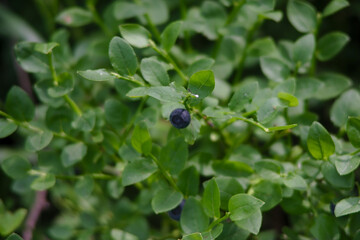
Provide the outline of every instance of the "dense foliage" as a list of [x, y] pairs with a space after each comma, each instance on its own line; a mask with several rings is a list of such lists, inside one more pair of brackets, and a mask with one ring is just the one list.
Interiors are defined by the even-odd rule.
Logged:
[[[15, 232], [28, 239], [90, 239], [136, 240], [148, 239], [221, 240], [258, 239], [262, 240], [283, 239], [360, 239], [360, 154], [360, 94], [342, 67], [352, 63], [343, 58], [336, 68], [329, 60], [336, 58], [351, 40], [347, 32], [331, 27], [331, 19], [350, 9], [347, 0], [333, 0], [321, 5], [302, 0], [277, 1], [267, 0], [174, 1], [170, 0], [99, 1], [91, 0], [77, 4], [72, 1], [46, 1], [36, 0], [36, 4], [42, 15], [49, 37], [45, 40], [27, 23], [4, 7], [0, 7], [0, 19], [11, 36], [18, 39], [14, 51], [21, 75], [30, 73], [32, 88], [12, 86], [3, 98], [0, 114], [0, 136], [3, 140], [0, 156], [1, 169], [0, 226], [0, 236], [6, 237]], [[21, 236], [13, 234], [7, 239], [16, 240]]]

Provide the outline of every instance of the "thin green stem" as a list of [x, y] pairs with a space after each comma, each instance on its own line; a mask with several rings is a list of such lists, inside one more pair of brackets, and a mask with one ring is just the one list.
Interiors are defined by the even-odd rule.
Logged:
[[135, 79], [134, 77], [130, 76], [127, 77], [119, 75], [119, 74], [114, 72], [110, 72], [110, 74], [111, 74], [117, 78], [121, 79], [137, 84], [141, 86], [145, 86], [145, 84]]
[[[244, 4], [245, 4], [246, 0], [242, 0], [238, 2], [235, 2], [234, 1], [232, 10], [229, 14], [224, 26], [225, 27], [232, 23], [236, 17], [238, 13]], [[217, 41], [215, 42], [215, 46], [212, 54], [213, 58], [216, 58], [219, 52], [222, 41], [224, 37], [225, 36], [221, 33], [220, 32]]]
[[94, 21], [102, 30], [107, 36], [111, 37], [112, 35], [112, 34], [108, 28], [104, 23], [96, 9], [96, 7], [94, 6], [92, 1], [87, 1], [87, 8], [89, 9], [93, 16]]
[[78, 116], [81, 116], [82, 114], [82, 112], [75, 102], [67, 95], [65, 95], [64, 98], [65, 100], [70, 106]]
[[245, 63], [247, 56], [247, 51], [253, 39], [253, 36], [256, 31], [261, 25], [263, 21], [263, 17], [259, 16], [258, 15], [258, 19], [255, 23], [249, 30], [247, 34], [246, 39], [245, 45], [241, 55], [237, 70], [235, 76], [234, 80], [234, 84], [236, 84], [240, 82], [242, 76]]
[[149, 155], [158, 167], [160, 171], [165, 178], [173, 188], [177, 191], [181, 193], [181, 191], [176, 184], [174, 180], [171, 176], [166, 170], [159, 160], [152, 154], [150, 153]]
[[230, 215], [230, 212], [226, 212], [224, 216], [212, 222], [207, 229], [207, 231], [209, 231], [218, 224], [228, 219]]
[[155, 43], [151, 40], [149, 40], [150, 45], [154, 51], [155, 51], [161, 56], [165, 59], [172, 65], [174, 69], [179, 75], [186, 84], [187, 86], [188, 82], [188, 78], [181, 70], [177, 65], [174, 60], [173, 60], [169, 54], [161, 49], [158, 48]]
[[[316, 72], [317, 61], [316, 60], [316, 52], [317, 44], [315, 44], [315, 48], [312, 56], [310, 68], [309, 73], [310, 76], [314, 76]], [[317, 42], [318, 33], [322, 22], [322, 17], [321, 13], [318, 13], [317, 16], [317, 25], [315, 31], [313, 33], [315, 38], [315, 42]]]
[[[89, 176], [93, 178], [93, 179], [104, 180], [112, 180], [118, 178], [118, 176], [101, 173], [92, 173], [94, 174], [82, 175], [56, 175], [54, 176], [58, 179], [65, 180], [70, 180], [75, 181], [80, 179], [85, 176]], [[34, 176], [44, 176], [48, 173], [46, 173], [38, 170], [32, 169], [28, 171], [28, 174]]]

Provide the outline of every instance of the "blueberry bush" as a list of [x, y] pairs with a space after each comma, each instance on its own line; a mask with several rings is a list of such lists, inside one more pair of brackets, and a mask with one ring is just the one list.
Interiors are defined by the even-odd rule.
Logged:
[[28, 80], [28, 88], [24, 84], [8, 85], [2, 83], [4, 94], [0, 103], [0, 166], [0, 236], [10, 240], [51, 239], [159, 240], [163, 239], [204, 240], [278, 239], [309, 240], [360, 239], [360, 94], [355, 80], [348, 76], [347, 65], [356, 66], [348, 56], [355, 54], [355, 49], [347, 49], [351, 43], [348, 28], [334, 24], [334, 20], [346, 17], [352, 9], [360, 9], [358, 3], [344, 0], [321, 1], [291, 0], [191, 0], [77, 1], [38, 0], [25, 4], [24, 12], [35, 11], [42, 27], [29, 24], [26, 19], [32, 14], [18, 14], [0, 5], [0, 32], [6, 32], [14, 41], [13, 55], [16, 59], [19, 78]]

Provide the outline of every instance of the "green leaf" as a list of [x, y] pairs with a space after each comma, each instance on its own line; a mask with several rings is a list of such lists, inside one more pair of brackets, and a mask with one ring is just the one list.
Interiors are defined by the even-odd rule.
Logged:
[[236, 221], [238, 221], [246, 219], [257, 212], [265, 203], [263, 201], [252, 196], [244, 193], [240, 193], [235, 195], [230, 198], [229, 203], [229, 208], [230, 216], [231, 220]]
[[139, 124], [135, 126], [132, 136], [131, 141], [133, 148], [140, 153], [142, 153], [145, 155], [149, 154], [151, 152], [152, 146], [152, 142], [150, 134], [145, 124]]
[[199, 99], [202, 99], [210, 95], [214, 89], [215, 85], [215, 80], [214, 73], [210, 70], [204, 70], [196, 73], [191, 76], [189, 82], [189, 90], [194, 94], [198, 95]]
[[138, 67], [138, 64], [136, 56], [134, 51], [130, 45], [124, 40], [122, 38], [115, 36], [117, 37], [113, 37], [110, 43], [109, 48], [109, 55], [110, 61], [114, 69], [121, 75], [126, 76], [130, 75], [131, 76], [135, 74]]
[[138, 88], [134, 88], [127, 93], [126, 96], [133, 98], [141, 97], [146, 96], [148, 92], [148, 88], [146, 87], [136, 87]]
[[202, 234], [200, 233], [194, 233], [192, 234], [186, 235], [181, 239], [184, 240], [203, 240]]
[[238, 112], [242, 111], [246, 106], [246, 104], [249, 104], [254, 97], [258, 89], [258, 83], [256, 80], [255, 82], [251, 82], [243, 84], [234, 94], [230, 100], [228, 106], [230, 110]]
[[18, 179], [23, 178], [27, 176], [27, 172], [31, 169], [31, 166], [28, 160], [22, 157], [18, 156], [15, 155], [5, 159], [1, 162], [1, 166], [4, 172], [10, 177], [14, 179]]
[[338, 172], [333, 164], [329, 162], [324, 162], [321, 167], [321, 172], [323, 175], [326, 181], [336, 188], [350, 189], [353, 187], [354, 183], [354, 174], [352, 173], [345, 175], [341, 176]]
[[261, 211], [267, 211], [273, 208], [282, 201], [282, 190], [280, 185], [275, 183], [270, 182], [270, 181], [263, 180], [253, 185], [251, 190], [253, 196], [263, 201], [265, 205], [261, 206]]
[[360, 163], [360, 156], [357, 156], [346, 155], [342, 156], [336, 156], [335, 161], [335, 166], [337, 170], [340, 175], [346, 175], [354, 171], [359, 167]]
[[210, 217], [213, 218], [219, 218], [220, 216], [220, 195], [219, 188], [217, 184], [215, 179], [213, 178], [207, 182], [205, 187], [204, 190], [202, 198], [202, 204], [206, 214]]
[[186, 196], [196, 196], [199, 190], [199, 174], [195, 167], [194, 166], [190, 166], [182, 171], [179, 175], [178, 179], [177, 184], [182, 193]]
[[122, 182], [123, 186], [127, 186], [141, 181], [147, 178], [153, 174], [155, 171], [156, 173], [157, 167], [148, 159], [139, 159], [141, 160], [136, 160], [127, 164], [124, 169], [123, 173], [122, 174]]
[[[320, 75], [319, 74], [319, 79], [323, 84], [317, 89], [316, 93], [315, 98], [322, 100], [326, 100], [337, 96], [352, 85], [351, 79], [343, 75], [335, 73], [324, 73]], [[298, 88], [298, 83], [297, 86]]]
[[41, 53], [46, 54], [47, 54], [51, 53], [54, 48], [58, 46], [59, 46], [59, 44], [55, 42], [49, 42], [47, 43], [36, 43], [34, 46], [34, 50]]
[[151, 39], [151, 35], [149, 31], [143, 27], [137, 24], [124, 24], [119, 26], [119, 29], [122, 36], [125, 40], [133, 46], [139, 48], [144, 48], [149, 46], [149, 40]]
[[136, 236], [130, 233], [117, 229], [112, 229], [111, 232], [111, 239], [114, 240], [138, 240], [140, 239]]
[[169, 211], [170, 210], [174, 208], [180, 204], [183, 198], [181, 193], [176, 191], [172, 189], [162, 189], [156, 193], [151, 202], [152, 209], [153, 209], [156, 214]]
[[76, 143], [68, 145], [62, 150], [61, 156], [61, 160], [64, 167], [68, 167], [73, 165], [82, 160], [85, 156], [87, 152], [87, 147], [84, 143], [80, 142], [78, 143]]
[[208, 240], [213, 240], [217, 239], [222, 232], [223, 232], [224, 224], [220, 223], [221, 224], [218, 224], [210, 230], [206, 231], [207, 232], [202, 232], [201, 234], [203, 238], [203, 239]]
[[193, 197], [189, 197], [186, 201], [183, 209], [181, 214], [180, 223], [181, 227], [184, 232], [189, 234], [192, 233], [197, 232], [201, 232], [206, 230], [209, 224], [209, 219], [204, 211], [204, 210], [201, 204], [198, 200]]
[[76, 182], [75, 186], [75, 190], [78, 195], [84, 198], [88, 197], [91, 193], [93, 191], [94, 185], [94, 180], [91, 176], [87, 175], [82, 177]]
[[17, 125], [14, 123], [4, 119], [0, 119], [0, 140], [1, 138], [5, 138], [7, 137], [13, 133], [17, 130]]
[[353, 146], [356, 148], [360, 148], [360, 117], [349, 117], [347, 121], [346, 130], [348, 138]]
[[205, 58], [200, 58], [200, 59], [194, 62], [190, 65], [188, 69], [186, 69], [186, 75], [189, 76], [190, 76], [199, 71], [204, 70], [209, 70], [213, 66], [215, 62], [212, 58], [204, 57]]
[[91, 110], [85, 111], [82, 115], [77, 117], [72, 123], [73, 128], [77, 129], [81, 131], [88, 132], [92, 131], [95, 126], [96, 119], [96, 115], [95, 111]]
[[227, 177], [216, 177], [216, 181], [219, 188], [221, 203], [221, 209], [226, 210], [228, 210], [228, 204], [229, 200], [233, 195], [244, 192], [244, 190], [240, 183], [235, 179], [237, 178]]
[[329, 60], [339, 53], [343, 48], [350, 40], [349, 36], [347, 34], [340, 32], [331, 32], [322, 37], [319, 41], [317, 47], [316, 55], [319, 60], [321, 61], [325, 61]]
[[283, 107], [282, 107], [279, 99], [274, 97], [269, 99], [262, 105], [261, 106], [257, 112], [258, 121], [262, 123], [267, 123], [271, 121], [276, 117], [278, 113]]
[[105, 113], [105, 118], [108, 123], [117, 129], [119, 129], [123, 128], [127, 124], [129, 117], [129, 111], [128, 107], [121, 102], [115, 99], [108, 99], [105, 103], [104, 107]]
[[50, 130], [56, 132], [60, 132], [65, 131], [63, 132], [69, 133], [71, 129], [71, 124], [73, 116], [73, 112], [68, 108], [64, 106], [63, 106], [59, 108], [51, 108], [53, 107], [48, 108], [47, 112], [46, 113], [46, 120], [45, 118], [46, 125], [49, 129]]
[[93, 18], [92, 14], [90, 11], [77, 7], [73, 7], [66, 9], [59, 14], [56, 18], [57, 22], [66, 26], [73, 27], [78, 27], [86, 25], [92, 22]]
[[260, 209], [256, 209], [255, 212], [246, 218], [238, 221], [235, 221], [235, 224], [241, 228], [252, 233], [256, 235], [259, 233], [262, 222], [262, 216], [261, 211]]
[[253, 171], [253, 170], [248, 164], [236, 161], [232, 161], [226, 160], [228, 161], [213, 161], [212, 166], [213, 169], [217, 174], [225, 176], [238, 177], [246, 177], [250, 176]]
[[260, 60], [260, 66], [263, 73], [268, 79], [277, 82], [281, 82], [285, 80], [289, 77], [290, 73], [290, 70], [288, 66], [284, 63], [278, 59], [271, 57], [261, 57]]
[[164, 49], [168, 52], [169, 52], [175, 43], [180, 33], [183, 22], [181, 21], [176, 21], [169, 24], [162, 33], [161, 36], [161, 44]]
[[290, 172], [283, 180], [284, 184], [288, 187], [295, 190], [304, 191], [308, 188], [307, 183], [300, 175]]
[[270, 56], [277, 52], [277, 48], [273, 39], [269, 37], [267, 37], [263, 38], [257, 39], [250, 44], [247, 50], [248, 52], [247, 54], [250, 56], [259, 57], [266, 56]]
[[78, 71], [77, 73], [82, 77], [88, 80], [95, 81], [111, 81], [116, 79], [117, 78], [108, 71], [109, 70], [103, 69], [98, 69], [96, 70], [92, 70]]
[[290, 22], [295, 29], [300, 32], [305, 33], [314, 31], [317, 27], [317, 22], [316, 11], [314, 7], [310, 4], [304, 1], [298, 0], [290, 0], [287, 5], [287, 16]]
[[324, 8], [323, 13], [323, 17], [326, 17], [331, 15], [337, 12], [350, 5], [348, 1], [344, 0], [333, 0]]
[[169, 17], [169, 10], [167, 4], [164, 0], [143, 0], [142, 3], [143, 3], [143, 7], [145, 11], [149, 16], [153, 23], [153, 24], [158, 25], [162, 24], [168, 21]]
[[43, 80], [39, 81], [34, 85], [34, 89], [36, 94], [41, 102], [46, 104], [50, 106], [51, 107], [57, 108], [64, 104], [65, 101], [63, 97], [55, 98], [51, 97], [48, 92], [48, 89], [54, 86], [52, 80], [46, 79], [48, 80]]
[[113, 10], [114, 16], [117, 20], [121, 20], [135, 17], [140, 16], [141, 16], [144, 14], [145, 10], [144, 8], [134, 3], [130, 2], [116, 1], [113, 6], [114, 8]]
[[313, 56], [315, 49], [315, 38], [313, 34], [311, 33], [312, 34], [308, 34], [301, 37], [295, 42], [293, 52], [293, 60], [295, 64], [299, 64], [300, 62], [300, 66], [302, 66], [310, 62]]
[[58, 82], [56, 86], [54, 86], [50, 87], [47, 91], [50, 97], [51, 97], [55, 98], [64, 96], [72, 91], [74, 87], [74, 80], [72, 75], [66, 72], [64, 73], [59, 75], [58, 78]]
[[360, 197], [348, 197], [350, 198], [343, 199], [339, 202], [336, 204], [334, 213], [336, 217], [339, 217], [355, 213], [360, 211]]
[[20, 65], [25, 71], [33, 73], [45, 73], [49, 72], [48, 57], [45, 55], [38, 52], [34, 50], [34, 47], [36, 43], [30, 42], [21, 42], [16, 44], [14, 49], [16, 55], [16, 59]]
[[277, 95], [279, 99], [285, 101], [287, 106], [291, 107], [295, 107], [298, 106], [299, 103], [297, 98], [291, 94], [284, 92], [279, 92]]
[[39, 133], [29, 136], [26, 141], [25, 146], [26, 150], [33, 152], [39, 151], [49, 145], [51, 141], [53, 138], [53, 133], [49, 131], [45, 131], [40, 133]]
[[340, 234], [335, 218], [331, 216], [323, 214], [320, 214], [315, 220], [315, 221], [314, 225], [310, 228], [310, 231], [315, 238], [319, 240], [333, 240], [338, 239], [340, 238]]
[[54, 186], [56, 182], [56, 179], [54, 175], [52, 174], [47, 173], [47, 174], [42, 175], [37, 178], [33, 181], [31, 185], [31, 189], [38, 191], [42, 191], [50, 188]]
[[295, 95], [298, 99], [302, 99], [303, 100], [320, 96], [322, 95], [318, 94], [317, 94], [319, 89], [321, 89], [324, 85], [321, 81], [315, 78], [306, 77], [296, 78], [296, 90]]
[[354, 89], [351, 89], [344, 93], [338, 98], [337, 99], [331, 108], [330, 113], [330, 118], [334, 125], [340, 127], [344, 127], [346, 124], [349, 116], [360, 116], [360, 109], [358, 105], [358, 102], [360, 102], [360, 96], [359, 92]]
[[[28, 210], [20, 208], [22, 209], [17, 209], [14, 213], [8, 212], [1, 212], [0, 215], [0, 235], [6, 236], [7, 235], [19, 228], [26, 216]], [[7, 238], [11, 238], [14, 239], [18, 239], [19, 238], [11, 237], [15, 234], [13, 234]]]
[[311, 126], [308, 135], [307, 142], [307, 146], [309, 151], [314, 158], [319, 159], [325, 160], [335, 152], [335, 146], [333, 141], [330, 135], [326, 129], [318, 122], [314, 122]]
[[23, 238], [21, 238], [18, 234], [14, 233], [11, 234], [11, 235], [6, 238], [6, 240], [23, 240]]
[[161, 150], [159, 161], [160, 159], [160, 161], [166, 169], [168, 169], [171, 174], [178, 174], [185, 166], [186, 160], [188, 160], [188, 145], [187, 145], [182, 137], [178, 137], [169, 141], [167, 145]]
[[7, 113], [17, 120], [22, 121], [31, 121], [34, 116], [35, 107], [27, 93], [19, 87], [17, 86], [13, 86], [9, 91], [6, 98], [5, 108]]
[[166, 70], [161, 63], [154, 59], [150, 58], [145, 58], [141, 61], [140, 68], [143, 78], [153, 86], [165, 86], [169, 85], [170, 81], [169, 77]]
[[182, 98], [182, 94], [176, 91], [173, 87], [167, 86], [160, 86], [156, 87], [151, 87], [147, 89], [147, 95], [148, 95], [159, 100], [159, 101], [166, 102], [180, 102]]

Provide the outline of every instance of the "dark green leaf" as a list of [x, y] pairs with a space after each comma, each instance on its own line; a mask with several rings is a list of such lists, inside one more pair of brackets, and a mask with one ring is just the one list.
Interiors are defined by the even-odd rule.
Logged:
[[195, 167], [191, 166], [183, 170], [179, 175], [178, 179], [177, 184], [179, 188], [185, 196], [196, 196], [199, 190], [199, 174]]
[[214, 89], [215, 85], [215, 78], [213, 72], [210, 70], [204, 70], [196, 73], [191, 76], [189, 82], [189, 90], [194, 94], [198, 95], [199, 98], [202, 99], [210, 95]]
[[333, 14], [350, 5], [348, 1], [344, 0], [332, 0], [325, 8], [323, 11], [323, 17], [325, 17], [329, 16]]
[[161, 44], [164, 49], [169, 52], [175, 43], [177, 38], [180, 33], [182, 24], [184, 22], [180, 21], [176, 21], [174, 22], [173, 22], [166, 27], [161, 36]]
[[6, 238], [6, 240], [23, 240], [23, 238], [21, 238], [18, 234], [14, 233], [11, 234], [11, 235]]
[[303, 99], [303, 100], [316, 97], [321, 96], [321, 94], [317, 94], [319, 89], [321, 89], [325, 84], [322, 83], [322, 82], [315, 78], [306, 77], [296, 78], [296, 89], [295, 96], [299, 99]]
[[146, 93], [150, 96], [164, 102], [177, 102], [181, 101], [182, 97], [182, 93], [177, 92], [173, 87], [165, 86], [159, 86], [157, 87], [151, 87], [147, 89]]
[[216, 180], [217, 184], [219, 188], [221, 201], [221, 208], [224, 210], [228, 210], [228, 204], [229, 200], [233, 195], [244, 192], [244, 190], [240, 183], [234, 178], [230, 177], [217, 177]]
[[343, 199], [339, 202], [336, 205], [335, 210], [334, 212], [336, 217], [340, 217], [346, 215], [355, 213], [360, 211], [360, 197], [348, 197], [350, 198]]
[[145, 10], [144, 8], [134, 3], [130, 2], [116, 1], [114, 5], [114, 10], [113, 8], [114, 15], [117, 20], [121, 20], [131, 18], [138, 16], [140, 16], [144, 14]]
[[129, 116], [129, 111], [128, 107], [121, 102], [115, 99], [110, 99], [105, 102], [104, 108], [105, 112], [105, 117], [106, 121], [110, 123], [115, 128], [119, 129], [123, 128], [126, 124], [128, 120]]
[[18, 179], [23, 178], [27, 176], [27, 172], [31, 169], [31, 166], [28, 160], [22, 157], [18, 156], [15, 155], [5, 159], [1, 162], [1, 166], [4, 172], [10, 177], [14, 179]]
[[110, 73], [110, 72], [105, 69], [98, 69], [96, 70], [92, 70], [78, 71], [77, 73], [84, 78], [88, 80], [95, 81], [111, 81], [115, 79], [116, 77]]
[[352, 145], [357, 148], [360, 148], [360, 118], [358, 117], [349, 117], [347, 121], [346, 129], [347, 135]]
[[42, 175], [37, 178], [32, 182], [31, 187], [34, 190], [38, 191], [42, 191], [50, 188], [54, 186], [56, 182], [56, 179], [54, 175], [52, 174], [47, 173], [47, 174]]
[[148, 159], [139, 159], [141, 160], [136, 160], [126, 165], [124, 170], [122, 174], [122, 182], [123, 186], [127, 186], [141, 181], [147, 178], [153, 174], [157, 169], [157, 167], [153, 165], [153, 163]]
[[326, 181], [330, 183], [333, 186], [337, 188], [350, 189], [353, 187], [354, 183], [354, 174], [352, 173], [346, 175], [340, 176], [335, 167], [332, 163], [328, 162], [324, 162], [321, 168], [321, 172], [323, 175]]
[[281, 202], [282, 198], [282, 190], [280, 185], [278, 184], [273, 183], [269, 181], [263, 180], [256, 184], [252, 186], [252, 187], [251, 191], [253, 196], [263, 201], [265, 203], [264, 204], [261, 208], [262, 211], [267, 211], [271, 209]]
[[171, 140], [168, 143], [161, 151], [159, 160], [163, 165], [165, 168], [169, 170], [171, 174], [178, 174], [185, 166], [186, 161], [188, 158], [188, 147], [183, 138], [179, 137]]
[[183, 198], [181, 193], [176, 191], [172, 189], [162, 189], [156, 193], [151, 203], [153, 209], [156, 214], [169, 211], [170, 210], [174, 208], [180, 204]]
[[123, 38], [129, 43], [133, 46], [139, 48], [144, 48], [149, 46], [149, 40], [151, 39], [151, 35], [149, 31], [143, 27], [137, 24], [124, 24], [119, 26], [120, 32]]
[[327, 34], [321, 38], [320, 39], [317, 46], [317, 50], [316, 54], [317, 58], [321, 61], [326, 61], [331, 59], [332, 58], [341, 51], [344, 46], [348, 43], [350, 39], [349, 36], [341, 32], [332, 32]]
[[[347, 77], [343, 75], [335, 73], [324, 73], [318, 76], [322, 83], [316, 92], [315, 98], [322, 100], [326, 100], [337, 96], [343, 92], [345, 90], [350, 87], [352, 83], [351, 81], [352, 80]], [[297, 86], [298, 88], [298, 83]]]
[[331, 216], [323, 214], [320, 214], [315, 220], [315, 224], [311, 227], [310, 231], [316, 239], [321, 240], [332, 240], [339, 239], [340, 235], [340, 233], [335, 219]]
[[146, 13], [148, 13], [149, 16], [152, 21], [155, 25], [159, 25], [164, 23], [168, 20], [169, 16], [169, 10], [165, 1], [163, 0], [143, 0], [143, 6]]
[[153, 86], [165, 86], [169, 85], [170, 81], [169, 77], [166, 70], [161, 63], [154, 59], [150, 58], [144, 58], [141, 62], [140, 66], [141, 72], [145, 80], [151, 84]]
[[63, 164], [64, 167], [68, 167], [73, 165], [82, 160], [86, 154], [87, 150], [87, 146], [84, 143], [80, 142], [78, 143], [76, 143], [68, 145], [62, 150], [61, 156], [61, 160]]
[[21, 42], [17, 44], [16, 44], [14, 49], [16, 55], [16, 59], [23, 69], [28, 72], [35, 73], [47, 73], [49, 70], [48, 60], [48, 56], [45, 55], [38, 52], [34, 50], [34, 47], [36, 43], [30, 42]]
[[48, 108], [46, 115], [46, 124], [49, 129], [55, 132], [62, 132], [62, 131], [66, 132], [70, 132], [72, 119], [73, 117], [73, 112], [69, 109], [64, 106], [63, 106], [59, 108]]
[[252, 168], [248, 165], [244, 163], [236, 161], [213, 161], [212, 166], [213, 170], [220, 175], [226, 176], [239, 177], [245, 177], [249, 176], [253, 172]]
[[283, 180], [284, 184], [288, 187], [295, 190], [304, 191], [307, 189], [307, 183], [300, 175], [293, 173], [289, 173]]
[[259, 233], [262, 222], [262, 216], [260, 208], [259, 210], [258, 208], [255, 212], [246, 218], [238, 221], [235, 221], [235, 224], [241, 228], [252, 233], [256, 235]]
[[276, 117], [278, 113], [283, 107], [282, 107], [279, 99], [274, 97], [269, 99], [259, 108], [259, 109], [257, 112], [258, 121], [262, 123], [267, 123], [271, 121]]
[[94, 180], [91, 176], [87, 175], [82, 177], [76, 182], [75, 186], [75, 190], [78, 195], [85, 198], [89, 196], [93, 190], [94, 186]]
[[214, 178], [210, 180], [206, 183], [206, 184], [202, 198], [202, 204], [206, 214], [210, 217], [215, 218], [219, 218], [220, 216], [220, 195], [219, 188]]
[[304, 1], [300, 0], [291, 0], [288, 2], [287, 9], [287, 16], [290, 22], [293, 26], [294, 28], [300, 32], [305, 33], [313, 31], [317, 28], [317, 22], [316, 11], [314, 7], [308, 3]]
[[6, 98], [5, 108], [7, 113], [17, 120], [22, 121], [31, 121], [34, 116], [35, 107], [27, 93], [19, 87], [17, 86], [13, 86], [9, 91]]
[[77, 7], [72, 7], [63, 11], [56, 17], [56, 21], [66, 26], [73, 27], [78, 27], [86, 25], [92, 22], [93, 18], [92, 14], [90, 11]]
[[319, 159], [325, 160], [335, 152], [335, 146], [333, 141], [330, 135], [326, 129], [318, 122], [314, 122], [311, 126], [309, 132], [307, 140], [307, 143], [308, 149], [311, 154], [314, 158]]
[[203, 231], [207, 228], [209, 223], [209, 219], [205, 213], [203, 208], [200, 202], [193, 197], [191, 197], [187, 199], [181, 214], [180, 223], [182, 230], [186, 233], [202, 232]]
[[69, 93], [73, 90], [74, 86], [74, 81], [73, 76], [67, 73], [63, 73], [58, 76], [58, 81], [56, 86], [53, 86], [49, 88], [47, 92], [48, 92], [49, 96], [54, 98], [61, 97]]
[[17, 125], [14, 123], [4, 119], [0, 119], [0, 139], [3, 138], [7, 137], [13, 133], [17, 130]]
[[72, 126], [77, 129], [85, 132], [89, 132], [92, 131], [95, 126], [96, 118], [96, 114], [93, 110], [89, 110], [85, 112], [80, 116], [79, 116], [72, 122]]
[[138, 67], [138, 64], [136, 56], [134, 51], [131, 47], [126, 41], [119, 37], [114, 37], [111, 41], [109, 47], [109, 55], [110, 61], [114, 69], [121, 75], [127, 76], [130, 75], [130, 76], [134, 75]]

